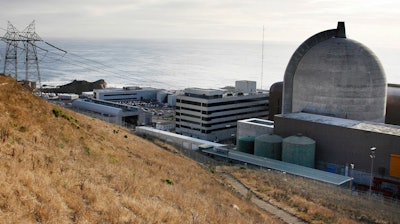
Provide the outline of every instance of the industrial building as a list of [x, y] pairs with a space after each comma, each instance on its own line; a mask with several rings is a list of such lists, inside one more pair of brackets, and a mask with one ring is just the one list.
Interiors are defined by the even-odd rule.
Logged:
[[145, 87], [141, 88], [142, 87], [131, 86], [133, 87], [124, 87], [121, 89], [116, 88], [100, 89], [96, 89], [93, 91], [95, 99], [111, 101], [141, 101], [145, 100], [150, 101], [156, 101], [157, 99], [157, 92], [160, 90], [153, 88], [149, 87]]
[[[381, 192], [388, 196], [395, 196], [400, 197], [400, 130], [399, 121], [400, 89], [398, 85], [387, 85], [384, 71], [378, 59], [370, 49], [358, 42], [346, 38], [344, 23], [339, 21], [337, 28], [321, 32], [311, 37], [301, 44], [290, 59], [285, 72], [283, 83], [277, 83], [270, 87], [270, 112], [274, 121], [274, 134], [282, 137], [282, 160], [284, 160], [284, 143], [286, 138], [300, 135], [310, 139], [297, 139], [289, 148], [292, 154], [302, 151], [304, 146], [306, 150], [296, 157], [295, 162], [314, 161], [308, 165], [318, 169], [353, 177], [355, 182], [361, 186], [368, 186], [377, 192]], [[251, 124], [255, 129], [256, 125], [249, 123], [247, 128], [250, 137], [252, 133]], [[246, 151], [246, 148], [241, 148], [238, 143], [238, 151]], [[275, 143], [271, 144], [264, 150], [270, 150]], [[238, 139], [239, 143], [244, 140], [245, 144], [248, 139]], [[242, 136], [246, 135], [242, 130], [238, 130]], [[255, 144], [256, 134], [251, 141]], [[253, 154], [258, 150], [253, 149]]]
[[316, 168], [323, 170], [329, 170], [337, 173], [346, 174], [346, 169], [348, 170], [352, 163], [355, 170], [353, 174], [358, 182], [368, 184], [371, 168], [370, 148], [376, 147], [374, 162], [373, 173], [377, 176], [387, 178], [400, 178], [396, 167], [400, 164], [399, 161], [390, 160], [400, 154], [400, 126], [386, 124], [373, 122], [359, 121], [319, 115], [303, 113], [290, 113], [290, 114], [275, 115], [275, 121], [274, 133], [281, 136], [287, 136], [300, 133], [313, 139], [316, 143], [315, 159], [316, 163]]
[[274, 129], [274, 122], [272, 121], [256, 118], [249, 118], [251, 119], [238, 120], [237, 123], [237, 128], [236, 141], [237, 143], [239, 139], [243, 137], [250, 136], [259, 136], [265, 134], [272, 134]]
[[211, 89], [189, 88], [185, 89], [183, 94], [177, 96], [176, 103], [176, 133], [210, 141], [233, 141], [236, 136], [236, 128], [238, 120], [250, 118], [268, 118], [268, 92], [257, 93], [255, 87], [257, 82], [249, 81], [237, 81], [236, 84], [240, 91], [239, 92], [237, 87], [235, 92], [229, 92], [218, 89]]
[[284, 77], [282, 113], [303, 112], [314, 113], [343, 118], [358, 120], [363, 120], [384, 122], [387, 84], [385, 74], [380, 62], [373, 52], [362, 44], [356, 41], [346, 38], [345, 26], [343, 22], [339, 22], [337, 28], [321, 32], [309, 38], [299, 46], [292, 56], [287, 66]]
[[83, 113], [90, 113], [90, 115], [114, 124], [126, 126], [149, 125], [152, 121], [152, 117], [150, 112], [144, 111], [139, 107], [122, 104], [117, 103], [109, 101], [100, 100], [94, 99], [78, 99], [71, 102], [74, 109], [78, 110]]

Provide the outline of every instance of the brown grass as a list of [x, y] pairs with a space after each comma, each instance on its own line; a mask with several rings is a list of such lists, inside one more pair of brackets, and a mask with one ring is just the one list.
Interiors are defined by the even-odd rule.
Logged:
[[400, 223], [400, 215], [399, 210], [400, 206], [376, 200], [360, 195], [352, 195], [350, 190], [341, 188], [331, 185], [294, 176], [271, 170], [249, 169], [245, 169], [238, 167], [225, 167], [225, 169], [239, 179], [254, 191], [257, 195], [282, 208], [304, 219], [311, 223]]
[[[265, 213], [229, 191], [217, 175], [203, 169], [199, 165], [177, 153], [172, 153], [134, 135], [125, 129], [84, 116], [46, 102], [25, 90], [10, 78], [0, 76], [0, 179], [0, 219], [4, 223], [30, 223], [34, 222], [53, 223], [272, 223], [276, 221]], [[65, 116], [55, 116], [53, 109], [60, 110]], [[234, 208], [234, 203], [240, 210]]]

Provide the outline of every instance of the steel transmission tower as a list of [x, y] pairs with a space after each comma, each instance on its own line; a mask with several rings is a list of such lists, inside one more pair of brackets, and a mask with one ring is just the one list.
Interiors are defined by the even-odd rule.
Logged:
[[35, 21], [31, 21], [33, 22], [23, 30], [20, 35], [21, 41], [23, 42], [25, 51], [25, 61], [26, 71], [25, 80], [29, 82], [30, 75], [36, 76], [38, 78], [39, 86], [40, 88], [41, 86], [41, 81], [39, 67], [39, 63], [37, 54], [36, 43], [38, 41], [43, 41], [35, 31]]
[[[23, 49], [25, 58], [24, 60], [25, 66], [25, 81], [30, 81], [31, 77], [36, 77], [41, 87], [41, 82], [39, 66], [39, 62], [37, 54], [36, 41], [43, 41], [35, 31], [35, 21], [31, 21], [33, 22], [25, 28], [22, 32], [18, 31], [9, 21], [8, 23], [7, 32], [3, 38], [7, 42], [6, 51], [4, 69], [4, 74], [11, 76], [18, 80], [18, 62], [19, 58], [18, 52], [18, 48]], [[19, 43], [23, 43], [23, 48], [19, 47]]]
[[18, 80], [18, 48], [20, 36], [19, 35], [19, 31], [9, 22], [8, 21], [7, 31], [3, 38], [3, 39], [6, 43], [6, 51], [4, 63], [4, 69], [3, 74], [11, 76]]

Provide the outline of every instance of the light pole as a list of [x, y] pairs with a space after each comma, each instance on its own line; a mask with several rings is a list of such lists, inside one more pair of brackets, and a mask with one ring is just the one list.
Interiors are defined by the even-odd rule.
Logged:
[[350, 189], [352, 192], [352, 183], [354, 178], [353, 177], [354, 164], [352, 162], [350, 165], [351, 170], [350, 171], [350, 176], [352, 179], [350, 181]]
[[373, 162], [375, 157], [375, 153], [376, 147], [371, 147], [370, 150], [371, 165], [370, 180], [370, 187], [369, 192], [370, 190], [370, 195], [372, 194], [372, 190], [373, 176]]

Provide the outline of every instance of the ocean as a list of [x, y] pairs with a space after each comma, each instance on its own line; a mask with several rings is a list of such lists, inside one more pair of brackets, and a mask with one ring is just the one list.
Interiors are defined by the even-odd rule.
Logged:
[[[190, 87], [211, 88], [219, 88], [227, 86], [234, 86], [236, 80], [251, 80], [257, 82], [257, 88], [268, 89], [272, 84], [283, 80], [284, 71], [291, 56], [300, 43], [264, 41], [264, 55], [262, 61], [262, 41], [224, 41], [202, 40], [98, 40], [56, 39], [53, 40], [46, 40], [49, 45], [44, 42], [37, 43], [38, 58], [40, 62], [41, 84], [48, 86], [54, 86], [66, 84], [74, 80], [80, 80], [95, 81], [103, 78], [109, 87], [137, 86], [170, 89], [182, 89]], [[388, 82], [393, 83], [400, 83], [400, 64], [397, 59], [400, 52], [399, 48], [380, 48], [372, 50], [379, 58], [385, 70]], [[4, 42], [2, 42], [0, 52], [3, 61], [4, 59]], [[2, 72], [4, 63], [1, 61], [0, 68]], [[66, 51], [66, 53], [55, 48], [53, 46]], [[25, 77], [24, 72], [19, 77]], [[23, 52], [18, 54], [23, 56]]]

